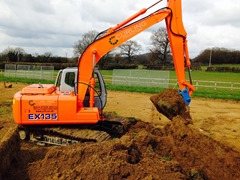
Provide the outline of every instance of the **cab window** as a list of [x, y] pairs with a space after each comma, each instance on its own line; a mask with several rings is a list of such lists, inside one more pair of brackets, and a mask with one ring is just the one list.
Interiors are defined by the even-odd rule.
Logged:
[[73, 72], [67, 72], [65, 78], [65, 83], [68, 85], [72, 87], [74, 87], [75, 75], [75, 73]]

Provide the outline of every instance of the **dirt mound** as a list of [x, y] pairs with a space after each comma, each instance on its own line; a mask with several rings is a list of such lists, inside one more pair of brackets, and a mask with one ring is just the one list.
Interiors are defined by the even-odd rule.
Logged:
[[162, 129], [156, 128], [151, 124], [140, 121], [128, 130], [129, 132], [121, 138], [111, 141], [99, 143], [89, 143], [64, 147], [54, 147], [50, 149], [42, 160], [30, 164], [28, 171], [30, 179], [48, 179], [52, 178], [67, 179], [121, 179], [125, 178], [130, 179], [237, 179], [240, 175], [240, 154], [227, 147], [200, 133], [189, 125], [185, 125], [183, 117], [178, 116], [173, 118], [173, 122]]
[[[38, 179], [46, 178], [75, 179], [79, 178], [82, 179], [121, 179], [125, 178], [130, 179], [142, 179], [146, 178], [150, 179], [154, 178], [161, 179], [182, 179], [186, 177], [185, 175], [181, 173], [181, 168], [177, 162], [166, 159], [161, 154], [157, 154], [155, 149], [157, 146], [154, 136], [149, 135], [149, 134], [153, 127], [151, 125], [140, 122], [131, 128], [129, 133], [119, 139], [109, 142], [79, 145], [63, 148], [64, 147], [53, 148], [48, 152], [43, 160], [32, 164], [29, 168], [29, 175], [30, 179], [37, 177]], [[146, 125], [149, 131], [144, 130]]]
[[172, 120], [173, 118], [174, 117], [178, 115], [182, 116], [186, 121], [185, 123], [192, 123], [189, 106], [185, 103], [182, 97], [177, 90], [173, 89], [167, 89], [167, 90], [155, 95], [151, 96], [150, 99], [159, 112], [166, 116], [168, 119]]

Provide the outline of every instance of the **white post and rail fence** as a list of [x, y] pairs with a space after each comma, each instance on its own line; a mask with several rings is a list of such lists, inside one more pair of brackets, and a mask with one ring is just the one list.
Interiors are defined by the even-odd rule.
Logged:
[[32, 79], [39, 79], [54, 80], [54, 66], [47, 66], [29, 65], [22, 65], [10, 64], [6, 64], [5, 67], [4, 72], [4, 76], [7, 77], [27, 78]]
[[[104, 79], [106, 83], [118, 84], [118, 85], [139, 86], [154, 87], [169, 88], [173, 88], [177, 86], [177, 80], [175, 79], [170, 79], [169, 76], [169, 71], [147, 70], [113, 70], [113, 75], [111, 76], [104, 76]], [[215, 81], [193, 80], [193, 84], [196, 89], [207, 89], [222, 90], [226, 89], [234, 91], [240, 91], [240, 82], [233, 82]]]

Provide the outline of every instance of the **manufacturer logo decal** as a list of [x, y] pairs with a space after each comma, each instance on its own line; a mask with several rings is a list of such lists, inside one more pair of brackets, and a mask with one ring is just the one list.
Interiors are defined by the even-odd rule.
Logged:
[[113, 37], [110, 37], [109, 42], [110, 44], [115, 45], [118, 43], [118, 38], [117, 40], [115, 36], [111, 36]]
[[32, 100], [31, 100], [28, 102], [30, 106], [34, 106], [35, 104], [36, 103]]

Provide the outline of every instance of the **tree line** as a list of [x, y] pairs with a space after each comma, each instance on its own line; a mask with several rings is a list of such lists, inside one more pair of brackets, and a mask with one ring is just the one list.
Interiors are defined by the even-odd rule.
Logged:
[[4, 62], [8, 63], [13, 62], [28, 62], [45, 63], [63, 63], [68, 62], [68, 58], [64, 57], [53, 56], [50, 52], [47, 52], [43, 54], [39, 55], [34, 55], [26, 53], [24, 49], [19, 47], [15, 48], [13, 48], [7, 47], [0, 55], [0, 62]]
[[210, 48], [206, 49], [199, 54], [199, 55], [192, 60], [195, 62], [196, 62], [204, 64], [210, 64], [208, 65], [215, 64], [239, 64], [240, 62], [240, 51], [238, 50], [234, 50], [225, 48], [213, 47], [215, 48]]

